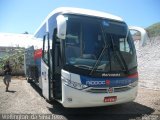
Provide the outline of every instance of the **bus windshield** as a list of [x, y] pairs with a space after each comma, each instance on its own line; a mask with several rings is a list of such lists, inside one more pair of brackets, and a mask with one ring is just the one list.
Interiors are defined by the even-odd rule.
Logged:
[[86, 70], [90, 70], [91, 74], [95, 72], [101, 72], [105, 73], [107, 72], [122, 71], [126, 71], [125, 72], [130, 70], [137, 66], [136, 55], [134, 44], [131, 36], [127, 26], [124, 22], [120, 22], [112, 20], [107, 19], [90, 17], [74, 15], [66, 15], [67, 19], [67, 33], [65, 43], [65, 53], [66, 65], [71, 66], [72, 66]]

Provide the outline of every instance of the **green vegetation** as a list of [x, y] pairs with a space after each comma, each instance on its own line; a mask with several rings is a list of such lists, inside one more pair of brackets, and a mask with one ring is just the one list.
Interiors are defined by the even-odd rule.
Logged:
[[0, 58], [0, 71], [2, 71], [3, 67], [3, 66], [7, 60], [9, 60], [12, 67], [13, 72], [16, 73], [20, 70], [24, 69], [23, 68], [24, 62], [24, 48], [17, 48], [15, 49], [11, 51], [12, 50], [7, 50], [6, 53], [6, 55]]
[[146, 30], [148, 33], [149, 37], [153, 37], [160, 36], [160, 22], [159, 22], [157, 23], [156, 23], [146, 28]]

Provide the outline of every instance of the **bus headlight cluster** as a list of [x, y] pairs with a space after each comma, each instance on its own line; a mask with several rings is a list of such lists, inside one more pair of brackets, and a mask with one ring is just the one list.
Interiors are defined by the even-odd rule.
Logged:
[[64, 83], [66, 85], [76, 89], [83, 90], [81, 89], [87, 88], [87, 86], [73, 81], [63, 78], [62, 79], [62, 80]]

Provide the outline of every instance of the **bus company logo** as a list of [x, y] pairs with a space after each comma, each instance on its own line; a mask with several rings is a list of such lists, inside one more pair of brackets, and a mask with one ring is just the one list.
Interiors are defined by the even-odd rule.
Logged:
[[110, 85], [110, 80], [102, 81], [95, 81], [91, 80], [93, 81], [86, 81], [86, 85], [92, 85], [90, 86], [101, 85], [108, 85], [106, 86]]
[[90, 86], [101, 85], [105, 85], [105, 81], [86, 81], [86, 85], [92, 85]]
[[110, 80], [107, 80], [105, 81], [106, 85], [110, 85]]
[[114, 92], [114, 88], [108, 88], [107, 91], [107, 93], [113, 93]]

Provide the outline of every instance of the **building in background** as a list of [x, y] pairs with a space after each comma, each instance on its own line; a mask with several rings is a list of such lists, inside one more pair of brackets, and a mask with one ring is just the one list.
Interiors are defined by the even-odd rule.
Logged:
[[34, 40], [33, 36], [29, 34], [21, 34], [5, 33], [0, 33], [0, 75], [2, 75], [2, 69], [4, 64], [6, 60], [9, 60], [12, 66], [13, 71], [13, 75], [23, 75], [24, 73], [24, 58], [25, 48], [27, 48], [34, 44], [37, 48], [37, 49], [41, 46], [42, 42], [43, 41], [40, 41]]

